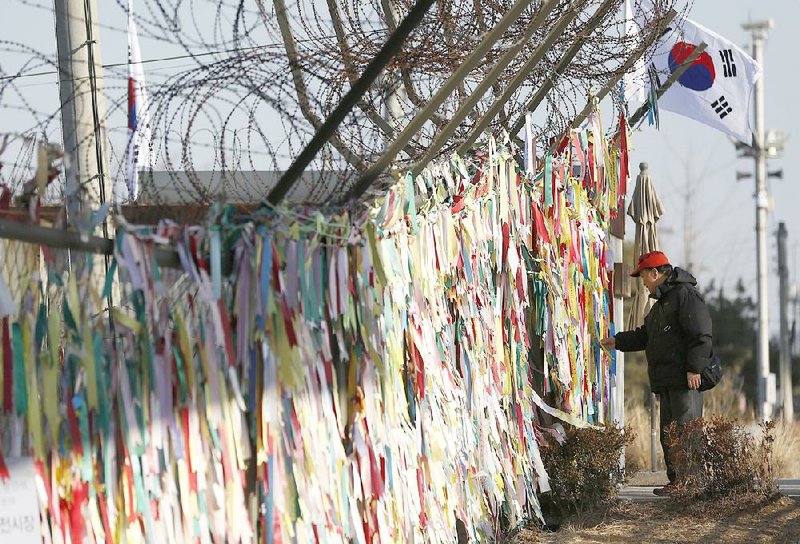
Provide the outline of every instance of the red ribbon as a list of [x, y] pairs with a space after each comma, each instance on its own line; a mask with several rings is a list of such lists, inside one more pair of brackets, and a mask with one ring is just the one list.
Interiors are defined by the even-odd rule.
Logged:
[[72, 502], [67, 507], [69, 513], [70, 523], [70, 530], [72, 542], [82, 542], [86, 530], [83, 511], [83, 506], [88, 500], [88, 485], [84, 482], [73, 484], [72, 493]]
[[298, 345], [296, 334], [294, 330], [291, 310], [288, 307], [285, 296], [281, 296], [281, 307], [284, 319], [288, 342], [290, 347], [294, 347]]
[[424, 362], [415, 344], [411, 343], [411, 354], [413, 359], [416, 372], [416, 382], [418, 399], [423, 399], [425, 395], [425, 377]]
[[627, 180], [629, 177], [629, 161], [627, 137], [627, 123], [623, 111], [621, 111], [619, 121], [620, 149], [619, 162], [620, 160], [619, 173], [619, 182], [618, 195], [621, 199], [627, 192]]
[[510, 227], [507, 222], [503, 222], [502, 227], [502, 235], [503, 239], [502, 242], [502, 257], [501, 262], [506, 263], [507, 256], [510, 242]]
[[4, 458], [2, 453], [2, 449], [0, 446], [0, 482], [10, 479], [10, 474], [6, 464], [5, 463]]
[[193, 469], [190, 451], [189, 434], [189, 412], [187, 407], [181, 408], [181, 416], [182, 430], [184, 445], [184, 451], [187, 465], [187, 469], [189, 476], [189, 486], [191, 491], [195, 493], [197, 492], [197, 475]]
[[[420, 513], [419, 517], [420, 525], [423, 530], [427, 527], [427, 516], [425, 510], [425, 497], [423, 479], [422, 467], [418, 465], [417, 470], [417, 481], [418, 491], [420, 499]], [[421, 461], [425, 460], [423, 458]]]
[[107, 510], [105, 497], [103, 491], [98, 489], [97, 503], [99, 504], [99, 508], [102, 522], [105, 534], [105, 538], [106, 544], [113, 544], [112, 532]]
[[69, 429], [73, 444], [74, 451], [78, 456], [83, 455], [83, 450], [79, 427], [79, 423], [76, 415], [71, 396], [68, 396], [67, 401], [67, 416]]
[[536, 238], [536, 240], [549, 244], [550, 240], [548, 232], [545, 225], [544, 217], [537, 204], [533, 204], [534, 219], [534, 223]]

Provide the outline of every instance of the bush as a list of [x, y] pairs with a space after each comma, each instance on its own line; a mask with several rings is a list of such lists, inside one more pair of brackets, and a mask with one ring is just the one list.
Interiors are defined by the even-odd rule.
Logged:
[[617, 496], [618, 486], [624, 482], [626, 474], [619, 462], [624, 446], [633, 440], [633, 434], [630, 428], [620, 429], [609, 424], [603, 427], [579, 429], [569, 426], [566, 431], [566, 439], [562, 445], [546, 435], [541, 450], [544, 465], [549, 477], [551, 492], [541, 496], [542, 510], [563, 517], [573, 514], [581, 516], [602, 502]]
[[[740, 381], [741, 377], [726, 373], [724, 379], [712, 390], [703, 393], [703, 413], [735, 419], [743, 419], [748, 422], [753, 421], [752, 406], [747, 405]], [[630, 399], [625, 404], [625, 423], [633, 428], [636, 439], [625, 451], [627, 464], [637, 464], [642, 467], [651, 467], [651, 437], [649, 397], [649, 385], [644, 396], [645, 402]], [[800, 468], [800, 462], [793, 462], [797, 457], [794, 448], [800, 441], [800, 424], [794, 433], [788, 427], [784, 433], [781, 426], [776, 430], [775, 455], [776, 453], [775, 466], [778, 476], [792, 477], [800, 472], [792, 469]], [[661, 446], [659, 441], [656, 450], [660, 469], [664, 469]], [[626, 399], [633, 398], [627, 393], [628, 379], [628, 362], [626, 358]], [[658, 424], [658, 407], [656, 407], [656, 419]], [[781, 469], [787, 470], [782, 474]]]
[[[673, 497], [680, 501], [693, 500], [708, 500], [726, 498], [743, 499], [745, 503], [773, 498], [779, 492], [775, 482], [772, 462], [775, 422], [765, 422], [758, 426], [749, 428], [733, 420], [721, 417], [713, 417], [708, 419], [698, 418], [680, 426], [673, 423], [667, 428], [667, 438], [679, 488]], [[751, 431], [758, 428], [757, 434]]]

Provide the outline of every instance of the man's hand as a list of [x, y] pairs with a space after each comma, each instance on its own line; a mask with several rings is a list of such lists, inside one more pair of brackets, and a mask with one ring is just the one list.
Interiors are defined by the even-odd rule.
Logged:
[[687, 376], [688, 386], [690, 390], [695, 390], [699, 389], [701, 382], [701, 375], [697, 373], [687, 372]]
[[615, 349], [615, 338], [613, 337], [608, 337], [601, 340], [600, 343], [602, 347], [609, 351]]

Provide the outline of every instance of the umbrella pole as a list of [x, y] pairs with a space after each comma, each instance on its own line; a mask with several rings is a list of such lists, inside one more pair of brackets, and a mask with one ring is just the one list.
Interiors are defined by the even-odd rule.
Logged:
[[[616, 391], [613, 392], [612, 411], [612, 421], [615, 420], [620, 429], [625, 429], [625, 416], [624, 412], [625, 408], [624, 389], [625, 357], [623, 352], [617, 351], [616, 356], [616, 375], [614, 378], [616, 382]], [[612, 286], [613, 300], [613, 313], [615, 322], [614, 325], [615, 331], [620, 331], [625, 330], [625, 321], [622, 292], [617, 293]], [[610, 242], [614, 256], [621, 261], [623, 260], [623, 239], [612, 234]], [[624, 471], [625, 468], [625, 452], [623, 448], [620, 454], [619, 465]], [[621, 278], [614, 277], [614, 282], [617, 283]]]
[[658, 420], [656, 414], [656, 394], [651, 392], [650, 395], [650, 412], [651, 434], [651, 468], [652, 472], [656, 472], [658, 469], [657, 444], [658, 428]]

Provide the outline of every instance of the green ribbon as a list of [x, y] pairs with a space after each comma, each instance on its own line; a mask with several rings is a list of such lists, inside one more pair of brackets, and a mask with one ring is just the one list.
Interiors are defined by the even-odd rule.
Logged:
[[93, 352], [95, 361], [95, 368], [98, 396], [98, 414], [99, 425], [102, 436], [107, 436], [110, 432], [110, 413], [111, 407], [107, 397], [109, 385], [108, 387], [107, 365], [103, 355], [102, 338], [100, 332], [95, 329], [93, 338], [94, 344]]
[[14, 382], [15, 386], [14, 399], [14, 403], [15, 413], [19, 416], [24, 416], [27, 412], [27, 390], [24, 360], [25, 360], [23, 331], [20, 323], [13, 323], [12, 328], [12, 334], [14, 373]]
[[410, 225], [414, 234], [418, 233], [417, 214], [413, 181], [413, 174], [409, 171], [406, 177], [406, 194], [405, 213], [409, 218]]
[[185, 407], [188, 397], [188, 388], [186, 378], [184, 371], [184, 366], [180, 351], [179, 346], [173, 345], [173, 352], [175, 359], [175, 364], [178, 376], [179, 393], [180, 405]]
[[105, 279], [104, 287], [103, 289], [102, 296], [105, 300], [110, 296], [114, 277], [116, 272], [117, 266], [117, 262], [115, 258], [112, 258], [111, 264]]
[[545, 207], [550, 207], [553, 205], [552, 180], [552, 155], [549, 153], [545, 156], [544, 175], [543, 181], [544, 189], [544, 203]]

